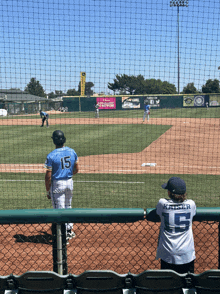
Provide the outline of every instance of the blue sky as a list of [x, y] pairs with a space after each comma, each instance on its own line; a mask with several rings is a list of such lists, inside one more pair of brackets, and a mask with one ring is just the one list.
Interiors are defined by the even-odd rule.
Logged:
[[[116, 74], [136, 75], [141, 74], [146, 78], [152, 78], [165, 80], [177, 85], [177, 7], [170, 7], [170, 0], [110, 0], [106, 1], [98, 0], [25, 0], [1, 0], [0, 7], [1, 26], [0, 30], [1, 42], [0, 46], [1, 54], [0, 88], [19, 88], [23, 90], [33, 76], [39, 81], [47, 93], [57, 90], [66, 91], [73, 88], [77, 89], [80, 78], [80, 71], [86, 71], [86, 81], [95, 83], [94, 91], [108, 93], [107, 82], [112, 82]], [[220, 44], [220, 9], [219, 0], [189, 0], [189, 7], [180, 7], [180, 90], [190, 82], [194, 82], [195, 86], [200, 89], [207, 79], [219, 79], [220, 75], [218, 68], [220, 64], [219, 52]]]

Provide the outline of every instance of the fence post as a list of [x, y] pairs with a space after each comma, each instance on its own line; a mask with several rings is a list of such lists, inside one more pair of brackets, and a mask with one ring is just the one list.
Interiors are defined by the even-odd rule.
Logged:
[[61, 226], [62, 242], [62, 254], [63, 274], [64, 275], [68, 274], [68, 270], [67, 257], [67, 249], [66, 232], [66, 227], [65, 223], [62, 223]]
[[53, 250], [52, 248], [53, 254], [53, 271], [60, 274], [64, 274], [64, 275], [68, 273], [67, 258], [66, 239], [66, 228], [65, 223], [61, 223], [59, 224], [53, 223], [52, 226], [52, 238]]
[[54, 223], [52, 223], [52, 245], [53, 261], [53, 271], [57, 273], [58, 272], [57, 263], [57, 246], [56, 231], [56, 224]]
[[58, 274], [62, 275], [63, 273], [63, 263], [62, 256], [63, 258], [62, 249], [62, 237], [61, 228], [61, 224], [57, 224], [56, 227], [56, 231], [57, 247], [57, 270]]

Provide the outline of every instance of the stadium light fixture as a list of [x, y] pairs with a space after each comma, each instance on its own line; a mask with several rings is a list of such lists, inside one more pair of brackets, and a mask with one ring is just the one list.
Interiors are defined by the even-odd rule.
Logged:
[[189, 1], [183, 0], [171, 0], [170, 3], [170, 7], [177, 7], [177, 30], [178, 28], [177, 32], [178, 36], [177, 35], [178, 43], [178, 94], [180, 94], [180, 50], [179, 33], [179, 7], [188, 7]]
[[179, 6], [180, 7], [181, 6], [188, 7], [188, 1], [182, 0], [177, 1], [173, 0], [170, 1], [170, 5], [171, 7], [174, 6]]

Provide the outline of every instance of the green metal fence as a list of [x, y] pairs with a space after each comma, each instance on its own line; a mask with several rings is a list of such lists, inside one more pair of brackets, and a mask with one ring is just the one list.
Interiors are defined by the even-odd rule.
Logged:
[[[155, 258], [160, 224], [155, 213], [155, 209], [114, 209], [71, 209], [67, 210], [41, 209], [37, 210], [8, 210], [0, 211], [1, 268], [0, 275], [19, 274], [32, 270], [52, 270], [64, 274], [68, 272], [78, 274], [88, 270], [113, 270], [119, 273], [139, 273], [148, 269], [160, 269], [160, 264]], [[220, 208], [197, 208], [197, 214], [194, 219], [193, 227], [196, 251], [195, 272], [199, 273], [209, 269], [220, 268], [219, 235]], [[65, 222], [74, 222], [74, 230], [76, 236], [66, 245], [65, 230]]]

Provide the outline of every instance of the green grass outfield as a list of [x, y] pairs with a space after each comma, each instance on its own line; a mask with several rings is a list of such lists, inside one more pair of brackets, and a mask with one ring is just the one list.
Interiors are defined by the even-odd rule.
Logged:
[[[209, 107], [208, 109], [204, 108], [196, 107], [198, 108], [181, 108], [165, 109], [161, 109], [151, 108], [151, 112], [150, 117], [153, 118], [163, 117], [164, 118], [220, 118], [220, 107]], [[100, 110], [100, 118], [142, 118], [144, 112], [142, 109], [132, 110]], [[51, 114], [48, 120], [58, 118], [94, 118], [94, 112], [89, 111], [87, 112], [77, 112], [65, 113]], [[31, 119], [35, 118], [39, 119], [39, 125], [41, 121], [39, 114], [35, 114], [31, 116], [22, 116], [10, 115], [6, 117], [2, 117], [2, 119]]]
[[[79, 157], [83, 156], [99, 154], [135, 153], [141, 151], [148, 146], [172, 126], [139, 124], [117, 125], [54, 125], [49, 128], [40, 128], [40, 117], [38, 126], [0, 126], [1, 137], [0, 144], [0, 163], [8, 163], [12, 164], [19, 163], [38, 163], [43, 164], [48, 153], [54, 149], [54, 147], [51, 137], [53, 131], [57, 129], [63, 130], [67, 138], [66, 145], [75, 149]], [[140, 208], [155, 207], [159, 198], [166, 196], [166, 192], [161, 188], [161, 184], [167, 181], [172, 175], [158, 175], [152, 174], [140, 175], [100, 174], [78, 174], [74, 177], [75, 183], [74, 190], [73, 207], [86, 208], [86, 207], [107, 208], [111, 207]], [[0, 173], [0, 209], [48, 208], [52, 207], [51, 202], [45, 197], [44, 174], [12, 173]], [[188, 197], [194, 199], [198, 207], [220, 207], [219, 176], [195, 175], [178, 175], [186, 181], [187, 185]], [[152, 117], [180, 117], [215, 118], [219, 117], [220, 112], [220, 108], [213, 108], [205, 109], [197, 108], [195, 109], [174, 109], [152, 110]], [[143, 111], [139, 110], [129, 111], [101, 112], [101, 116], [105, 114], [109, 117], [126, 117], [142, 117]], [[60, 114], [61, 117], [93, 117], [94, 113], [87, 113], [82, 113]], [[55, 118], [60, 116], [54, 115]]]

